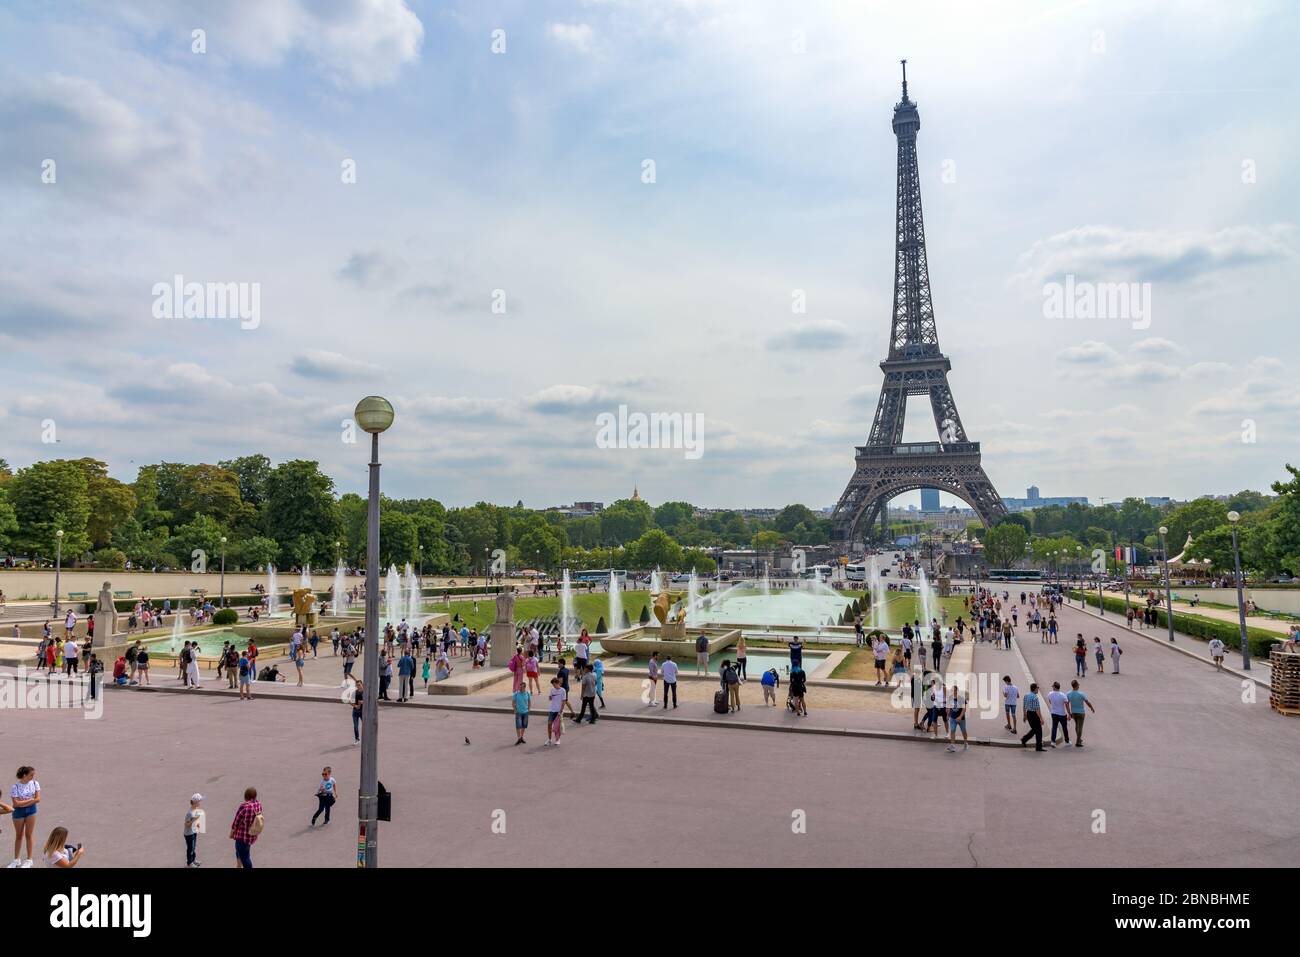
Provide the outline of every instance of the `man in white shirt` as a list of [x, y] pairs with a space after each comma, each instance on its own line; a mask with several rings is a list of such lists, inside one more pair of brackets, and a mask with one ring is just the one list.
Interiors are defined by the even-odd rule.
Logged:
[[74, 638], [68, 637], [63, 648], [64, 664], [64, 672], [68, 675], [76, 675], [78, 667], [79, 648]]
[[677, 694], [676, 690], [678, 669], [677, 665], [669, 655], [663, 664], [661, 673], [664, 684], [664, 700], [663, 707], [667, 710], [670, 691], [672, 696], [672, 707], [677, 709]]
[[1223, 641], [1216, 637], [1209, 642], [1209, 653], [1216, 665], [1216, 670], [1222, 670], [1226, 647]]
[[1006, 720], [1006, 728], [1014, 734], [1017, 730], [1017, 721], [1016, 712], [1020, 693], [1018, 688], [1013, 684], [1010, 676], [1006, 674], [1003, 678], [1002, 694], [1004, 701], [1004, 709]]
[[1059, 725], [1063, 733], [1065, 745], [1070, 745], [1068, 717], [1068, 697], [1061, 691], [1059, 682], [1053, 682], [1052, 689], [1047, 696], [1051, 718], [1051, 737], [1048, 746], [1056, 748], [1056, 732]]

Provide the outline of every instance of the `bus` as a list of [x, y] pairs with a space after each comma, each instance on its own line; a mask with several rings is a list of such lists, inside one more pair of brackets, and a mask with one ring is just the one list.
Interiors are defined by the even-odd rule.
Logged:
[[609, 584], [611, 573], [621, 588], [627, 585], [627, 570], [604, 570], [587, 570], [574, 572], [571, 579], [575, 582], [594, 582], [598, 584]]
[[849, 563], [845, 569], [846, 579], [849, 581], [855, 581], [862, 582], [866, 581], [868, 569], [866, 564], [858, 563]]
[[1034, 569], [989, 569], [987, 578], [991, 581], [1007, 581], [1011, 582], [1020, 581], [1031, 582], [1043, 580], [1044, 574], [1042, 570]]

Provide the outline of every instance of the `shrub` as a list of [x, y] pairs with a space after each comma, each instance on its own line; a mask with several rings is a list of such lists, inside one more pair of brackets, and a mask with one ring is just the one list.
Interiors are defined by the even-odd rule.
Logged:
[[651, 617], [648, 605], [643, 605], [639, 618], [639, 623], [643, 625], [648, 624]]
[[107, 547], [93, 551], [92, 557], [96, 565], [103, 569], [119, 570], [124, 568], [127, 558], [124, 552], [118, 549]]
[[[1229, 648], [1241, 650], [1240, 624], [1175, 612], [1173, 618], [1174, 631], [1205, 641], [1218, 637]], [[1247, 637], [1252, 657], [1267, 658], [1274, 644], [1286, 640], [1280, 634], [1262, 629], [1247, 627]], [[1120, 615], [1126, 615], [1126, 607], [1123, 599], [1106, 596], [1104, 600], [1104, 610]], [[1159, 627], [1168, 629], [1168, 614], [1161, 605], [1157, 610], [1157, 622]], [[1084, 594], [1084, 600], [1090, 605], [1096, 606], [1097, 594], [1089, 592]], [[1072, 589], [1070, 593], [1076, 600], [1079, 596], [1078, 589]]]
[[237, 610], [230, 608], [222, 608], [214, 613], [213, 618], [213, 624], [218, 625], [226, 626], [237, 624], [239, 619]]
[[626, 610], [624, 610], [622, 616], [621, 628], [626, 629], [631, 627], [630, 619]]
[[595, 632], [597, 634], [603, 634], [607, 633], [607, 629], [604, 617], [602, 615], [598, 621]]

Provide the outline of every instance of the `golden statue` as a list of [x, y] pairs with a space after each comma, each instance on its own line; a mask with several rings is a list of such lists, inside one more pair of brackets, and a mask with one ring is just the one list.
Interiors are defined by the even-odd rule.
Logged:
[[676, 601], [680, 600], [681, 595], [674, 596], [665, 588], [658, 593], [654, 600], [654, 614], [660, 624], [660, 640], [685, 640], [685, 620], [686, 610], [684, 605], [674, 613], [671, 610]]
[[317, 598], [311, 588], [297, 588], [292, 591], [292, 603], [296, 621], [300, 625], [316, 625], [316, 608]]

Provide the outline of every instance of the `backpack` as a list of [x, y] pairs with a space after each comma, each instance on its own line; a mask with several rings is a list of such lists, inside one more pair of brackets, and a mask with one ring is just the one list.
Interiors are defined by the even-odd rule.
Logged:
[[265, 822], [263, 813], [258, 813], [254, 818], [250, 826], [249, 831], [252, 836], [257, 836], [261, 834], [264, 828]]

